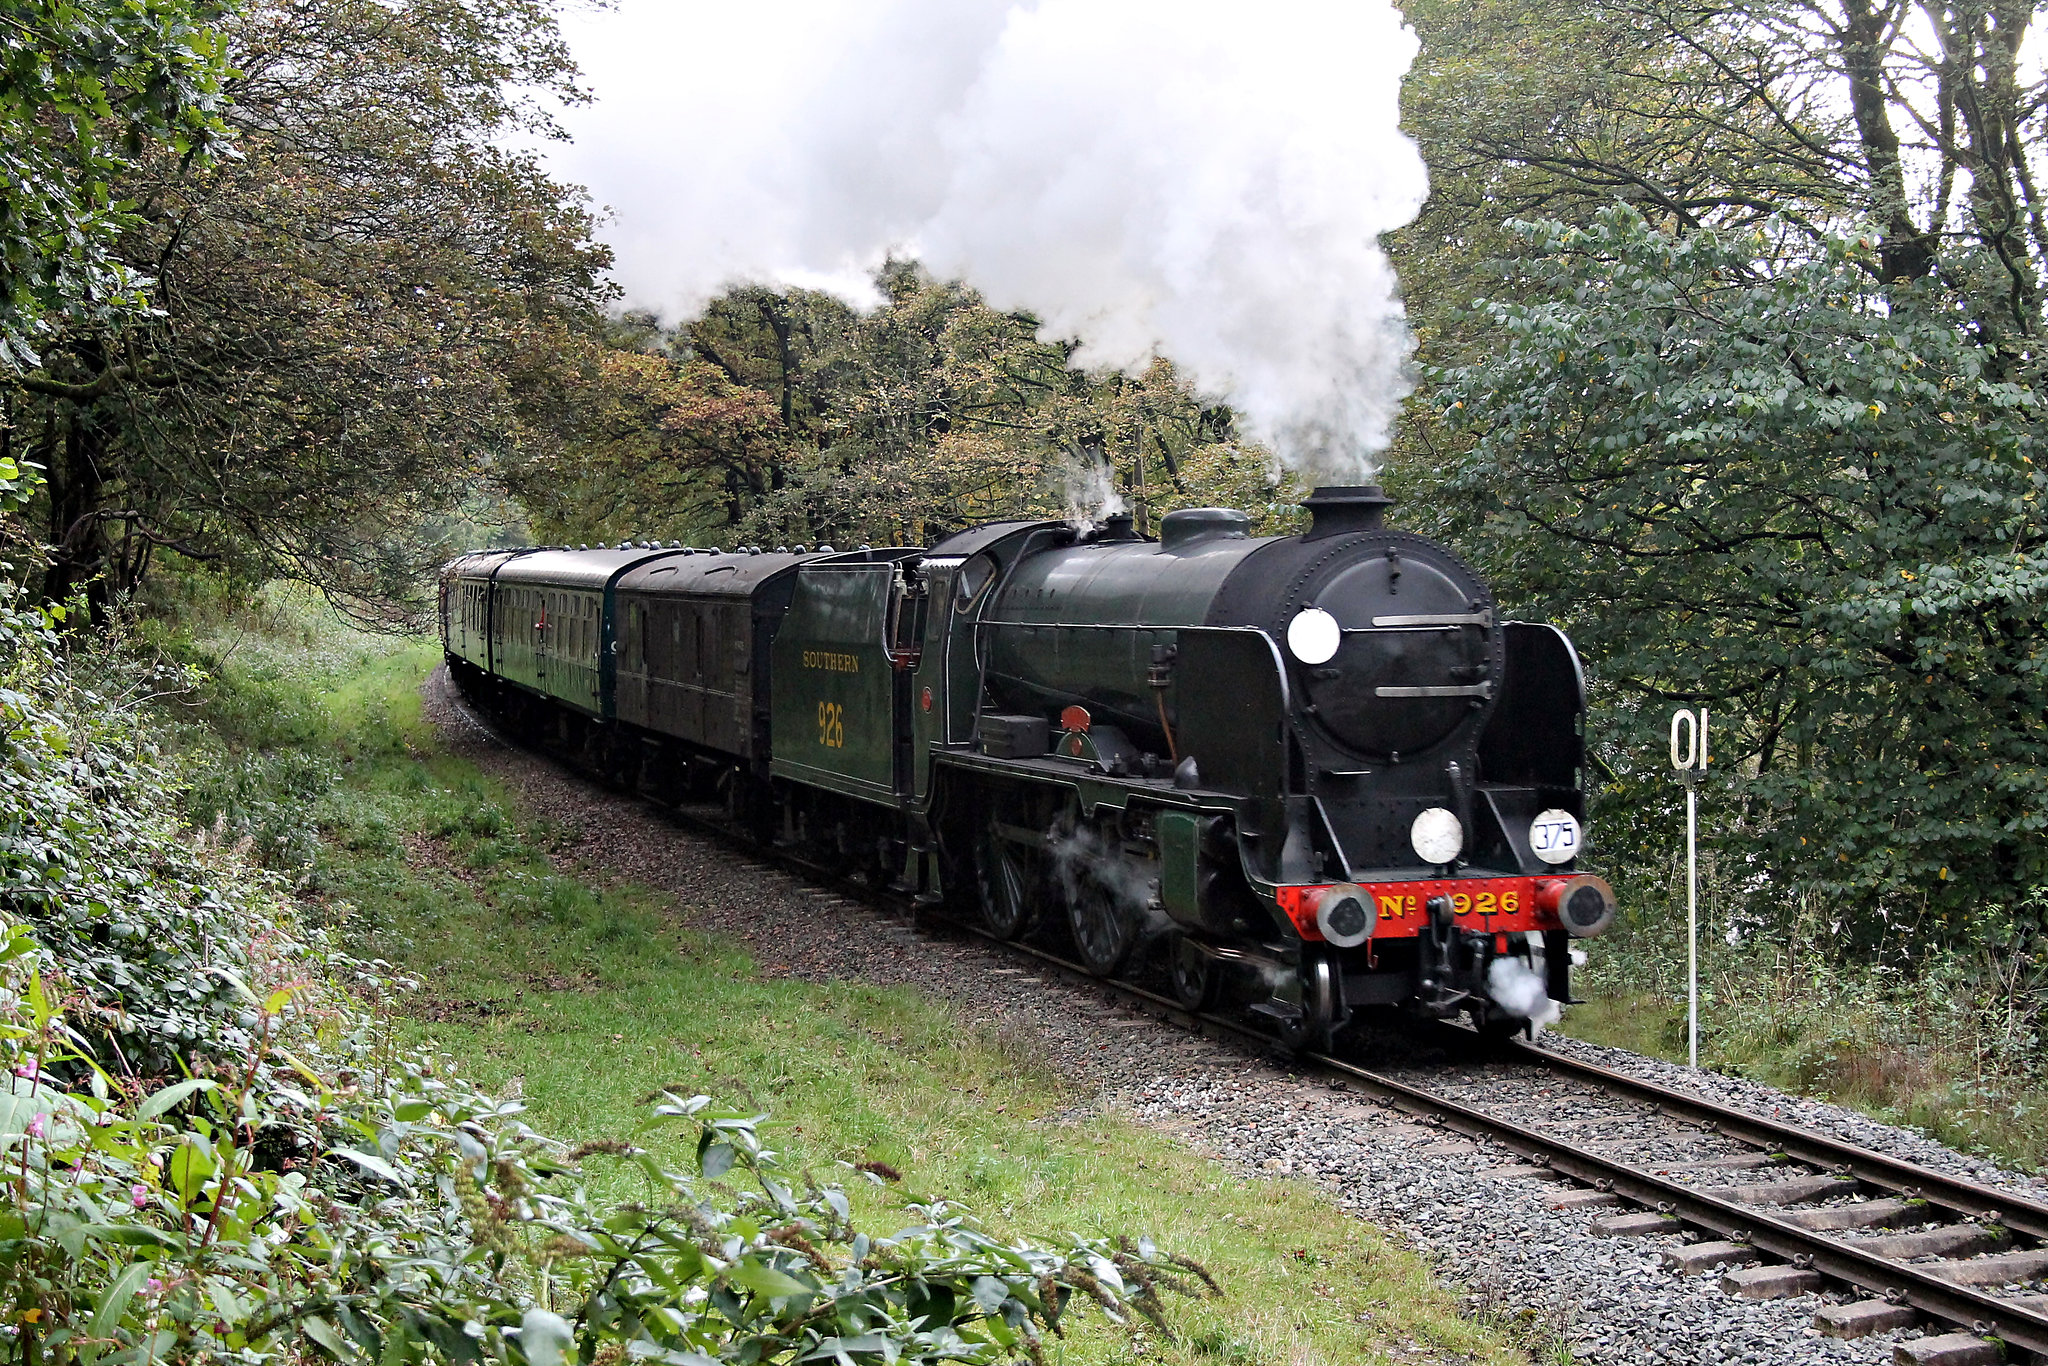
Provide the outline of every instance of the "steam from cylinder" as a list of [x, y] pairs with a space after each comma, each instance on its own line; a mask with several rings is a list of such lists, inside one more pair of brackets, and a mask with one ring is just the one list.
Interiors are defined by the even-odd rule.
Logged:
[[1561, 1015], [1560, 1005], [1549, 997], [1545, 977], [1520, 958], [1504, 956], [1493, 960], [1488, 969], [1488, 995], [1509, 1015], [1529, 1020], [1539, 1029], [1556, 1022]]
[[1164, 354], [1205, 394], [1229, 400], [1251, 434], [1303, 469], [1350, 478], [1367, 473], [1405, 393], [1409, 334], [1380, 235], [1411, 221], [1427, 190], [1418, 150], [1398, 128], [1398, 92], [1417, 43], [1389, 0], [822, 0], [765, 0], [743, 7], [703, 0], [625, 0], [617, 12], [572, 15], [566, 30], [599, 100], [562, 118], [576, 143], [549, 155], [617, 213], [608, 231], [629, 303], [689, 312], [734, 281], [812, 284], [873, 298], [865, 275], [892, 253], [913, 253], [941, 277], [966, 279], [999, 308], [1033, 312], [1046, 339], [1080, 338], [1076, 364], [1135, 372]]

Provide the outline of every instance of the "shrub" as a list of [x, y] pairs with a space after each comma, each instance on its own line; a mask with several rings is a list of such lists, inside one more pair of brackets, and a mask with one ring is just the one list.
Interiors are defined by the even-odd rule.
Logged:
[[[672, 1172], [627, 1139], [570, 1145], [531, 1130], [517, 1102], [493, 1098], [430, 1056], [396, 1053], [376, 1003], [400, 987], [381, 964], [356, 961], [300, 920], [281, 875], [254, 862], [263, 831], [291, 823], [241, 818], [320, 786], [320, 774], [269, 766], [197, 794], [221, 838], [183, 823], [180, 802], [192, 801], [136, 688], [87, 688], [74, 677], [52, 631], [59, 616], [0, 602], [0, 1068], [0, 1355], [40, 1365], [134, 1361], [469, 1363], [554, 1366], [641, 1357], [672, 1363], [1034, 1360], [1078, 1301], [1120, 1322], [1159, 1318], [1163, 1290], [1213, 1290], [1201, 1269], [1143, 1244], [1074, 1237], [1049, 1247], [993, 1238], [953, 1206], [912, 1206], [913, 1226], [884, 1237], [858, 1230], [844, 1189], [780, 1169], [756, 1115], [715, 1110], [707, 1098], [664, 1095], [649, 1123], [697, 1126], [697, 1172]], [[589, 1195], [578, 1174], [588, 1162], [630, 1163], [645, 1176], [649, 1197], [628, 1205]], [[581, 889], [551, 878], [534, 898], [548, 913], [572, 919], [603, 912]], [[366, 818], [348, 836], [396, 843], [395, 831]], [[134, 680], [117, 656], [99, 652], [97, 674]], [[477, 832], [504, 831], [503, 816], [477, 813]]]
[[[669, 1171], [629, 1141], [599, 1141], [572, 1148], [530, 1130], [517, 1102], [494, 1099], [422, 1055], [380, 1059], [361, 1028], [321, 1051], [284, 1047], [307, 1032], [297, 987], [260, 999], [237, 981], [236, 993], [258, 1016], [246, 1070], [184, 1080], [145, 1094], [106, 1072], [77, 1041], [69, 1017], [84, 999], [51, 994], [43, 971], [54, 964], [18, 925], [0, 949], [0, 1058], [10, 1073], [0, 1105], [0, 1150], [13, 1177], [0, 1204], [0, 1293], [19, 1360], [93, 1363], [119, 1353], [157, 1360], [451, 1362], [501, 1361], [543, 1366], [640, 1356], [670, 1362], [1041, 1360], [1042, 1333], [1059, 1330], [1078, 1296], [1121, 1323], [1140, 1315], [1163, 1330], [1162, 1290], [1213, 1290], [1200, 1268], [1143, 1244], [1074, 1237], [1052, 1249], [991, 1238], [961, 1209], [913, 1205], [914, 1225], [885, 1237], [858, 1231], [843, 1188], [784, 1173], [760, 1136], [763, 1116], [715, 1110], [707, 1098], [664, 1095], [651, 1122], [697, 1125], [697, 1177]], [[633, 1205], [594, 1200], [574, 1179], [590, 1160], [632, 1163], [644, 1172], [654, 1196]], [[82, 1069], [86, 1082], [68, 1090], [54, 1078]], [[718, 1182], [738, 1171], [749, 1179], [738, 1193]]]

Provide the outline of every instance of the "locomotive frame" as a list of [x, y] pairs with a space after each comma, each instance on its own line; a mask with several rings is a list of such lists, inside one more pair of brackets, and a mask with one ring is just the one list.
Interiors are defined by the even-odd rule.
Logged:
[[1316, 490], [1303, 535], [1250, 539], [1244, 513], [1202, 508], [1167, 514], [1155, 542], [1118, 517], [1087, 531], [1062, 522], [1001, 522], [968, 529], [925, 549], [744, 548], [731, 553], [657, 544], [481, 551], [452, 560], [441, 573], [441, 626], [448, 669], [467, 699], [514, 732], [668, 804], [716, 804], [727, 824], [836, 868], [977, 914], [1005, 939], [1058, 920], [1089, 971], [1116, 976], [1158, 943], [1176, 996], [1192, 1010], [1232, 1002], [1267, 1017], [1284, 1043], [1318, 1046], [1368, 1006], [1471, 1016], [1490, 1033], [1524, 1026], [1499, 1000], [1501, 965], [1569, 1001], [1569, 940], [1604, 931], [1615, 907], [1605, 881], [1575, 866], [1583, 823], [1583, 677], [1569, 641], [1551, 627], [1499, 621], [1485, 583], [1445, 547], [1384, 525], [1389, 498], [1372, 486]]

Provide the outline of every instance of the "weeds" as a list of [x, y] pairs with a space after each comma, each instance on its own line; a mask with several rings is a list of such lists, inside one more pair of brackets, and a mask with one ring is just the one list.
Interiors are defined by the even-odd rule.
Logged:
[[[1701, 1065], [1860, 1109], [1884, 1121], [1917, 1127], [1949, 1144], [1998, 1156], [2032, 1170], [2048, 1165], [2048, 957], [2043, 940], [2018, 930], [1985, 943], [1911, 956], [1843, 961], [1825, 917], [1808, 911], [1780, 930], [1731, 934], [1711, 913], [1702, 915], [1701, 970]], [[1678, 1061], [1685, 1057], [1685, 933], [1682, 911], [1638, 912], [1592, 948], [1592, 960], [1575, 985], [1588, 1002], [1568, 1013], [1562, 1029], [1569, 1034]], [[2028, 904], [2011, 923], [2039, 922], [2040, 906]]]

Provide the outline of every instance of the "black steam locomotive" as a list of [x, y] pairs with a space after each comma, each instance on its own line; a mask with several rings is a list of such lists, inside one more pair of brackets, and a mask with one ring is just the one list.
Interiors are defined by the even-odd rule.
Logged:
[[843, 870], [972, 910], [1003, 938], [1059, 923], [1090, 972], [1120, 975], [1158, 944], [1175, 994], [1191, 1009], [1233, 1000], [1268, 1018], [1290, 1045], [1321, 1044], [1364, 1006], [1399, 1006], [1504, 1033], [1568, 990], [1569, 939], [1602, 933], [1614, 915], [1608, 884], [1581, 870], [1583, 677], [1572, 644], [1551, 626], [1499, 621], [1488, 586], [1442, 545], [1383, 525], [1389, 498], [1369, 486], [1317, 489], [1306, 535], [1250, 539], [1246, 514], [1221, 508], [1170, 512], [1148, 540], [1121, 516], [1086, 531], [1064, 522], [1003, 522], [962, 531], [928, 549], [744, 548], [734, 553], [655, 544], [475, 552], [442, 571], [442, 627], [449, 670], [468, 698], [514, 731], [663, 802], [717, 806], [729, 824]]

